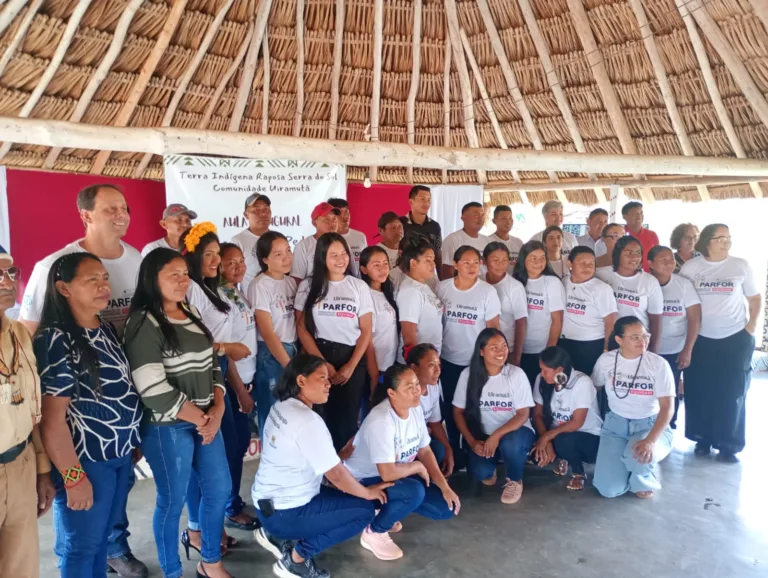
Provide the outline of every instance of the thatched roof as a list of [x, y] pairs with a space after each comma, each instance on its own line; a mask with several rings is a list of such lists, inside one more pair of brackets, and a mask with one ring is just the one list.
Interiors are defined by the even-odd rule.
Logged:
[[[375, 140], [443, 146], [521, 148], [594, 153], [765, 158], [768, 154], [768, 35], [760, 0], [405, 0], [5, 0], [0, 21], [0, 115], [65, 120], [100, 125], [197, 128], [356, 141]], [[43, 147], [5, 143], [4, 165], [162, 179], [162, 159], [143, 154]], [[488, 184], [614, 177], [618, 175], [530, 172], [444, 171], [424, 169], [349, 167], [348, 179], [361, 181], [367, 172], [378, 182], [475, 183], [487, 177]], [[707, 192], [713, 198], [756, 195], [756, 186], [730, 185], [726, 187], [654, 189], [656, 198], [681, 197], [696, 201]], [[565, 190], [566, 197], [577, 202], [595, 202], [594, 190]], [[554, 197], [553, 191], [529, 193], [531, 201]], [[507, 200], [521, 199], [518, 193], [495, 193]], [[414, 68], [414, 46], [419, 60]]]

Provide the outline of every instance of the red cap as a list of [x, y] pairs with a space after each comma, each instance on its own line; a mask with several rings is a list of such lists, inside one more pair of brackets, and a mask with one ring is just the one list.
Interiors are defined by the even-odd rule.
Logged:
[[340, 211], [336, 208], [326, 202], [321, 202], [314, 208], [311, 214], [311, 220], [313, 221], [318, 218], [326, 215], [332, 213], [339, 217]]

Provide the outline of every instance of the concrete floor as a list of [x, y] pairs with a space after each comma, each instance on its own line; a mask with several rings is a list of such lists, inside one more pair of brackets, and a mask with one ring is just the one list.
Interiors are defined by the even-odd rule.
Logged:
[[[595, 577], [608, 578], [764, 578], [768, 577], [768, 499], [765, 487], [768, 477], [768, 467], [761, 447], [768, 439], [762, 427], [760, 410], [768, 405], [768, 376], [764, 374], [753, 381], [749, 399], [748, 444], [739, 465], [723, 465], [711, 458], [695, 458], [692, 444], [678, 434], [674, 452], [660, 465], [664, 488], [649, 502], [630, 496], [612, 500], [603, 499], [590, 487], [578, 495], [564, 490], [565, 482], [546, 471], [531, 468], [526, 472], [524, 497], [517, 506], [503, 506], [499, 501], [499, 489], [485, 490], [474, 496], [463, 473], [451, 481], [464, 502], [460, 517], [440, 524], [413, 515], [405, 521], [405, 529], [394, 538], [406, 553], [403, 559], [393, 562], [379, 562], [354, 539], [321, 555], [317, 561], [337, 578], [387, 577], [450, 578], [466, 577], [567, 578]], [[131, 544], [135, 554], [149, 565], [152, 577], [160, 577], [151, 528], [154, 482], [148, 480], [138, 482], [130, 497]], [[228, 569], [238, 578], [270, 577], [273, 558], [259, 547], [248, 533], [233, 532], [243, 545], [225, 558]], [[50, 514], [40, 523], [42, 577], [58, 576], [52, 551], [52, 518]], [[248, 498], [256, 463], [247, 463], [243, 481], [243, 496]], [[185, 562], [185, 576], [195, 576], [195, 556], [191, 562]]]

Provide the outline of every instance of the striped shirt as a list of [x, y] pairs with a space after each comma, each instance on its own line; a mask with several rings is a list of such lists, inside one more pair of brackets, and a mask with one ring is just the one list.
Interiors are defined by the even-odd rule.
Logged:
[[[140, 394], [142, 403], [149, 411], [145, 412], [145, 421], [153, 424], [168, 425], [179, 423], [178, 413], [187, 401], [206, 411], [213, 403], [215, 386], [224, 389], [222, 376], [217, 357], [213, 350], [212, 343], [198, 326], [191, 319], [183, 320], [168, 319], [177, 333], [180, 351], [172, 351], [163, 335], [158, 323], [152, 315], [143, 311], [132, 313], [127, 324], [125, 349], [130, 365], [134, 382]], [[197, 310], [192, 307], [192, 313], [197, 316]]]

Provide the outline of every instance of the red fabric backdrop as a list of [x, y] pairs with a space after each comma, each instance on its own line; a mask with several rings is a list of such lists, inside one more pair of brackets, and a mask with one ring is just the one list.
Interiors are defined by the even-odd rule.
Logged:
[[382, 213], [389, 211], [393, 211], [400, 215], [405, 215], [409, 212], [408, 195], [411, 185], [374, 185], [370, 188], [365, 188], [361, 183], [349, 183], [347, 189], [347, 199], [349, 203], [351, 215], [351, 227], [361, 231], [367, 236], [368, 244], [377, 244], [381, 240], [376, 236], [378, 233], [377, 222]]

